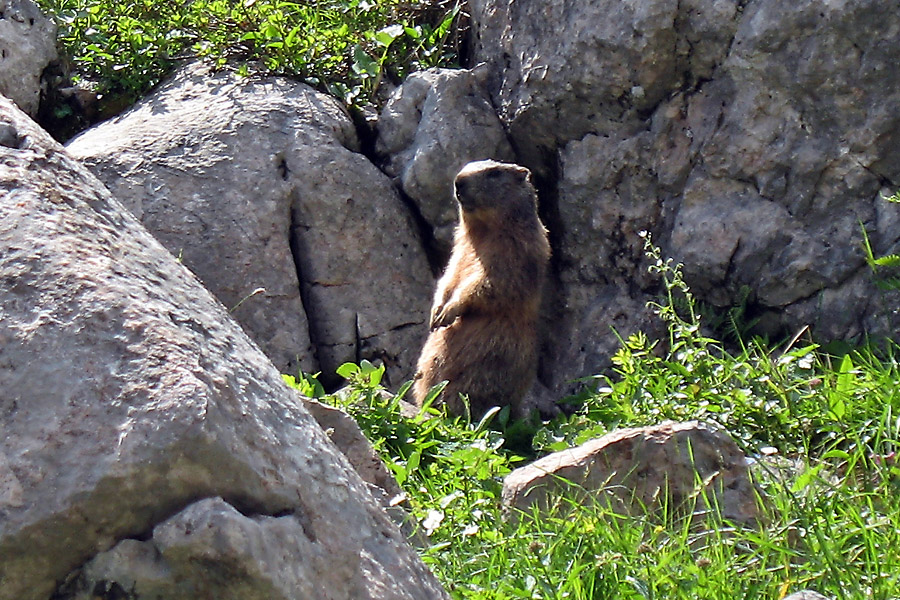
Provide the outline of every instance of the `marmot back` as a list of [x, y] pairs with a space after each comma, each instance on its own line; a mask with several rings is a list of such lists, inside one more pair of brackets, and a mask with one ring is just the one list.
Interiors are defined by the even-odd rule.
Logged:
[[454, 184], [460, 219], [450, 260], [437, 286], [430, 322], [431, 331], [420, 356], [413, 391], [416, 404], [421, 405], [429, 389], [444, 380], [449, 382], [438, 403], [444, 402], [451, 413], [461, 415], [466, 411], [459, 394], [468, 395], [472, 418], [477, 419], [492, 406], [517, 406], [531, 385], [537, 368], [537, 321], [550, 250], [546, 231], [537, 214], [537, 196], [528, 170], [520, 166], [492, 161], [479, 161], [467, 164], [455, 178]]

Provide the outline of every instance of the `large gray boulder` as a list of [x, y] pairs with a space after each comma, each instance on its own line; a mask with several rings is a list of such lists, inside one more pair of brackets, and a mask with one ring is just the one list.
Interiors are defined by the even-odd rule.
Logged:
[[358, 151], [359, 144], [352, 122], [337, 102], [305, 85], [283, 79], [246, 79], [229, 72], [210, 73], [199, 67], [186, 68], [128, 112], [73, 139], [67, 149], [86, 164], [171, 252], [180, 258], [226, 306], [282, 371], [321, 371], [327, 380], [343, 361], [382, 360], [392, 383], [410, 379], [418, 348], [424, 338], [433, 278], [412, 216], [388, 178]]
[[649, 230], [666, 255], [683, 262], [687, 280], [700, 301], [722, 309], [746, 300], [748, 318], [757, 322], [757, 331], [778, 340], [808, 325], [820, 341], [895, 334], [898, 326], [897, 296], [879, 292], [863, 256], [863, 227], [876, 255], [900, 251], [900, 207], [880, 198], [900, 188], [900, 81], [892, 65], [900, 64], [900, 14], [889, 0], [842, 1], [808, 0], [787, 5], [776, 0], [710, 0], [630, 2], [557, 0], [541, 3], [472, 0], [473, 62], [486, 62], [491, 72], [485, 79], [521, 162], [543, 176], [542, 215], [551, 231], [558, 280], [550, 364], [542, 369], [556, 385], [607, 366], [604, 356], [617, 344], [608, 329], [614, 325], [623, 337], [651, 320], [644, 304], [659, 291], [657, 280], [647, 277], [639, 231]]
[[196, 598], [434, 599], [447, 597], [370, 494], [364, 484], [264, 356], [212, 295], [86, 170], [4, 98], [0, 99], [0, 344], [0, 599], [21, 600], [80, 597], [79, 581], [97, 589], [134, 590], [134, 598]]
[[42, 14], [37, 5], [31, 0], [0, 0], [0, 94], [12, 100], [22, 110], [32, 116], [36, 115], [39, 107], [41, 88], [41, 77], [45, 68], [57, 58], [56, 41], [56, 27], [52, 20]]

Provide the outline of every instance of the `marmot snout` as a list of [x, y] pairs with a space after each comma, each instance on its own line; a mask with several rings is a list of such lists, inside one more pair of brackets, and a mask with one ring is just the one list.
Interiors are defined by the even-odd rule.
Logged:
[[454, 183], [460, 218], [449, 263], [437, 286], [430, 322], [431, 332], [420, 355], [413, 393], [417, 404], [421, 404], [430, 388], [445, 379], [449, 382], [440, 399], [454, 415], [464, 414], [464, 406], [459, 394], [468, 395], [472, 418], [478, 418], [491, 406], [517, 405], [532, 384], [537, 364], [537, 323], [541, 293], [550, 253], [546, 230], [537, 215], [537, 196], [528, 170], [520, 166], [487, 160], [468, 163], [458, 174]]

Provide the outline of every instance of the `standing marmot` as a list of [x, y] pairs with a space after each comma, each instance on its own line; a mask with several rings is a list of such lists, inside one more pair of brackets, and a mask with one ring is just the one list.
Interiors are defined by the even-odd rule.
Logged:
[[472, 419], [478, 419], [492, 406], [517, 406], [533, 381], [537, 364], [537, 321], [541, 294], [550, 253], [547, 233], [537, 214], [537, 196], [526, 167], [486, 160], [469, 163], [457, 175], [454, 183], [460, 218], [451, 257], [444, 274], [438, 283], [430, 321], [431, 332], [419, 358], [413, 391], [416, 403], [420, 406], [430, 388], [444, 380], [449, 382], [441, 397], [452, 414], [461, 415], [466, 411], [459, 393], [468, 394]]

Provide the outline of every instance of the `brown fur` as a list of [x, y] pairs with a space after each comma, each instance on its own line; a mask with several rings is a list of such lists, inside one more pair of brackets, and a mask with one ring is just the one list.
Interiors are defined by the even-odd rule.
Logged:
[[492, 406], [517, 406], [533, 381], [537, 364], [537, 321], [543, 284], [550, 254], [546, 231], [537, 214], [537, 197], [526, 168], [487, 160], [465, 165], [456, 178], [455, 187], [460, 216], [451, 257], [444, 274], [438, 283], [430, 320], [431, 332], [420, 355], [413, 392], [416, 403], [420, 406], [430, 388], [444, 380], [449, 382], [436, 404], [445, 403], [450, 413], [462, 416], [466, 410], [460, 394], [468, 395], [472, 419], [478, 419]]

